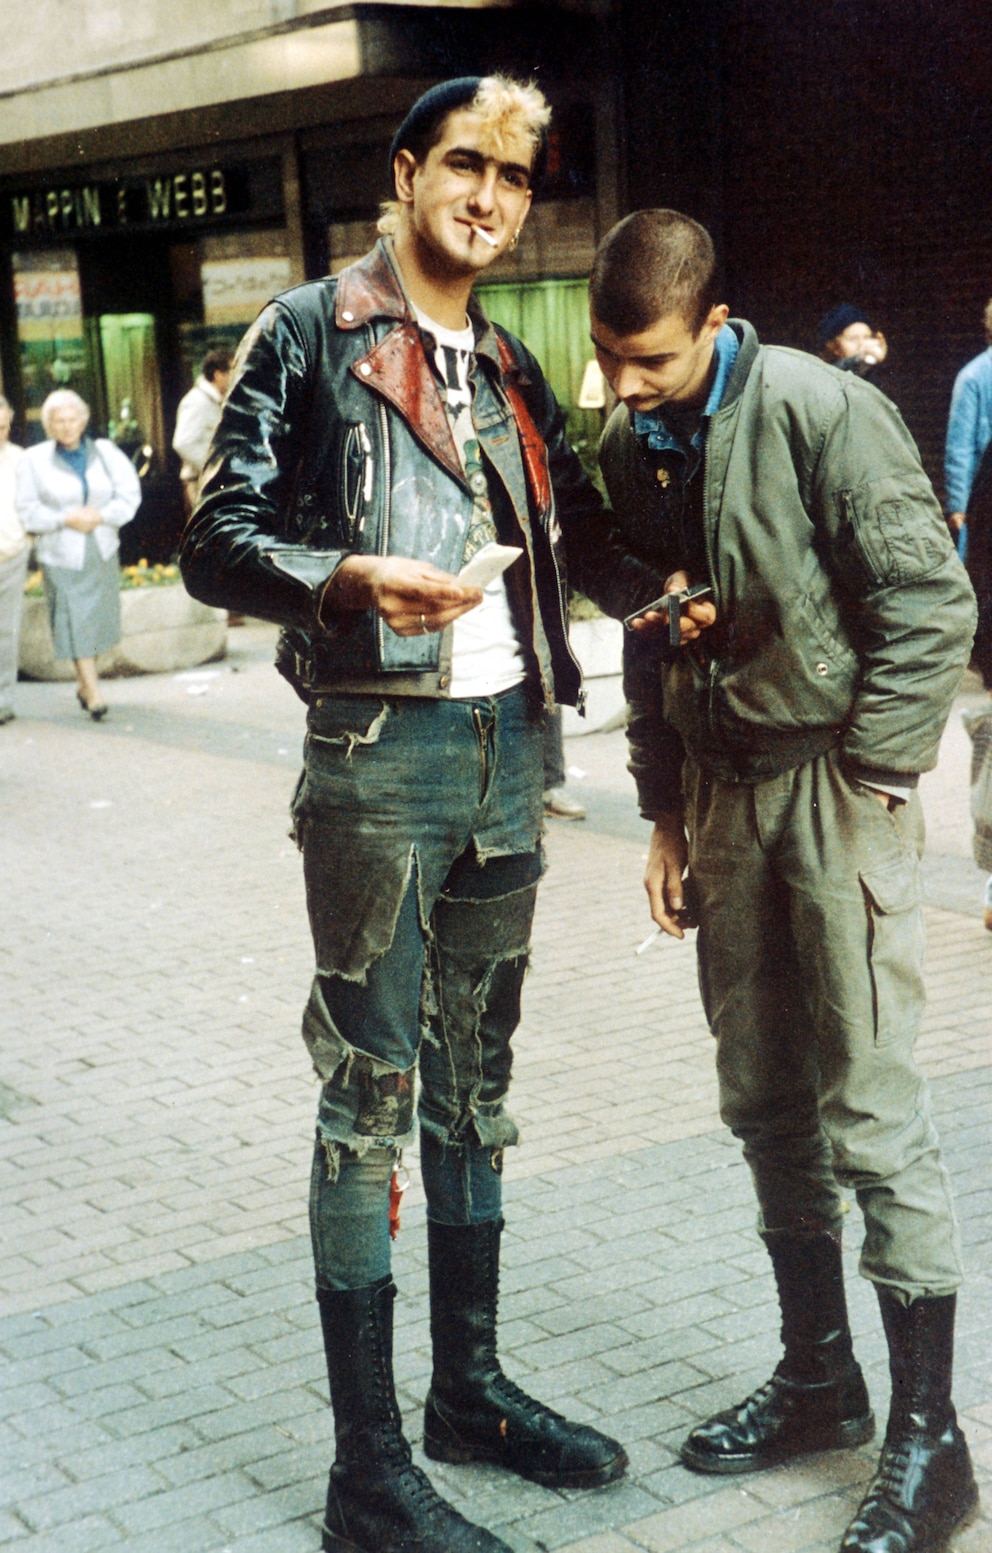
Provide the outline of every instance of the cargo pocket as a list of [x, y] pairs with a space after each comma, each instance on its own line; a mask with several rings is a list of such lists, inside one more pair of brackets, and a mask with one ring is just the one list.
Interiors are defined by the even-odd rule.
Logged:
[[924, 998], [923, 975], [924, 934], [919, 869], [911, 858], [858, 873], [864, 894], [868, 926], [868, 952], [874, 1011], [875, 1045], [885, 1045], [899, 1040], [914, 1041], [917, 1035]]

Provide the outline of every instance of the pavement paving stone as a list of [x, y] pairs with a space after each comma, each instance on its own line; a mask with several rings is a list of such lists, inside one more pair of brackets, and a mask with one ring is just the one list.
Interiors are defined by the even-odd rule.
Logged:
[[[235, 1553], [311, 1553], [319, 1546], [320, 1537], [319, 1521], [312, 1518], [299, 1518], [255, 1534], [238, 1536]], [[236, 1547], [228, 1546], [225, 1553], [234, 1553]]]
[[132, 1466], [51, 1490], [43, 1495], [33, 1494], [21, 1499], [17, 1505], [17, 1512], [34, 1531], [43, 1531], [69, 1526], [85, 1516], [108, 1512], [114, 1520], [119, 1520], [122, 1512], [129, 1504], [149, 1502], [159, 1496], [163, 1489], [163, 1480], [152, 1468], [145, 1466]]
[[326, 1474], [323, 1485], [319, 1485], [312, 1480], [302, 1483], [294, 1483], [266, 1492], [255, 1491], [250, 1498], [218, 1507], [214, 1517], [229, 1535], [236, 1539], [261, 1529], [304, 1516], [314, 1516], [323, 1511], [326, 1492]]
[[118, 1547], [124, 1542], [123, 1532], [104, 1516], [86, 1516], [69, 1526], [64, 1526], [39, 1534], [28, 1533], [28, 1541], [17, 1540], [13, 1545], [24, 1549], [26, 1553], [95, 1553], [99, 1550]]
[[[0, 744], [6, 810], [0, 843], [9, 917], [0, 953], [6, 1000], [0, 1020], [0, 1343], [10, 1410], [0, 1424], [0, 1543], [40, 1553], [123, 1547], [130, 1553], [301, 1553], [316, 1548], [332, 1437], [305, 1218], [316, 1089], [298, 1034], [312, 964], [297, 852], [285, 834], [302, 733], [302, 707], [268, 666], [273, 632], [249, 626], [192, 698], [185, 680], [168, 675], [112, 684], [112, 717], [98, 727], [77, 722], [66, 686], [20, 685], [18, 722]], [[424, 1466], [464, 1513], [494, 1527], [520, 1553], [831, 1553], [875, 1462], [871, 1445], [729, 1483], [687, 1473], [674, 1457], [685, 1431], [709, 1409], [739, 1399], [777, 1359], [777, 1311], [745, 1166], [718, 1118], [711, 1043], [699, 1005], [692, 944], [659, 943], [635, 957], [648, 927], [641, 883], [648, 828], [635, 816], [619, 733], [569, 741], [590, 818], [581, 826], [552, 826], [516, 1054], [512, 1107], [525, 1137], [507, 1161], [502, 1316], [507, 1367], [538, 1394], [624, 1438], [633, 1462], [626, 1482], [596, 1493], [556, 1493], [485, 1467]], [[992, 1365], [986, 1355], [992, 1308], [992, 1043], [988, 1040], [992, 941], [981, 925], [981, 876], [970, 862], [966, 735], [952, 718], [938, 771], [925, 777], [930, 1005], [919, 1047], [959, 1204], [968, 1281], [961, 1295], [955, 1389], [986, 1497], [992, 1502]], [[419, 1443], [430, 1366], [422, 1194], [414, 1147], [397, 1267], [397, 1379], [409, 1435]], [[880, 1420], [889, 1387], [874, 1297], [855, 1275], [861, 1215], [852, 1207], [846, 1253], [853, 1329]], [[992, 1524], [985, 1518], [955, 1541], [954, 1553], [990, 1553]]]
[[114, 1517], [129, 1535], [158, 1530], [172, 1525], [178, 1520], [208, 1513], [221, 1524], [221, 1516], [247, 1501], [257, 1501], [258, 1488], [243, 1471], [239, 1470], [188, 1483], [176, 1488], [167, 1487], [133, 1501], [117, 1502], [113, 1512]]
[[54, 1459], [67, 1480], [81, 1482], [128, 1466], [153, 1464], [167, 1482], [171, 1481], [164, 1465], [182, 1453], [187, 1453], [198, 1444], [198, 1438], [190, 1425], [183, 1423], [151, 1434], [147, 1433], [121, 1439], [105, 1436], [102, 1442], [56, 1454]]
[[231, 1397], [231, 1405], [206, 1414], [197, 1421], [197, 1427], [206, 1440], [218, 1440], [253, 1429], [267, 1422], [277, 1425], [286, 1424], [300, 1416], [325, 1411], [326, 1403], [320, 1396], [304, 1388], [297, 1387], [291, 1392], [284, 1391], [251, 1403], [236, 1402]]
[[77, 1419], [67, 1408], [59, 1407], [18, 1415], [18, 1427], [7, 1436], [7, 1443], [0, 1450], [0, 1462], [9, 1458], [20, 1459], [25, 1447], [30, 1447], [36, 1460], [52, 1459], [57, 1461], [76, 1452], [100, 1448], [114, 1437], [108, 1431], [93, 1421]]
[[[181, 1520], [139, 1535], [132, 1535], [123, 1530], [119, 1534], [119, 1542], [127, 1549], [127, 1553], [189, 1553], [191, 1547], [206, 1553], [227, 1548], [227, 1553], [233, 1553], [226, 1533], [206, 1516], [185, 1517]], [[58, 1553], [57, 1545], [52, 1544], [52, 1553]], [[27, 1553], [35, 1553], [32, 1546]]]
[[643, 1489], [629, 1482], [623, 1482], [602, 1490], [588, 1492], [581, 1497], [528, 1517], [525, 1528], [527, 1534], [539, 1548], [557, 1549], [574, 1540], [576, 1536], [598, 1528], [609, 1528], [620, 1522], [635, 1521], [651, 1508], [654, 1501]]

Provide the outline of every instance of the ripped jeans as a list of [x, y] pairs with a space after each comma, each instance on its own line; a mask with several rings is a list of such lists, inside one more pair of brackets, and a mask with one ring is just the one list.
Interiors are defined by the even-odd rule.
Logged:
[[500, 1217], [502, 1149], [518, 1140], [516, 1127], [505, 1106], [537, 885], [542, 869], [542, 734], [521, 687], [492, 698], [465, 701], [347, 696], [320, 696], [310, 708], [304, 770], [292, 808], [296, 834], [302, 853], [317, 968], [303, 1021], [303, 1035], [322, 1083], [311, 1184], [310, 1218], [318, 1285], [332, 1289], [363, 1287], [389, 1272], [388, 1183], [399, 1151], [411, 1141], [419, 1115], [422, 1171], [430, 1218], [451, 1224], [482, 1222]]

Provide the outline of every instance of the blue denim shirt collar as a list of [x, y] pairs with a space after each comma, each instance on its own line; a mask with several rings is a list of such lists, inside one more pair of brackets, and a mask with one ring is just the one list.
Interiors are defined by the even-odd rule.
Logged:
[[[705, 438], [709, 418], [719, 410], [729, 378], [738, 355], [740, 344], [737, 334], [726, 323], [717, 336], [714, 345], [716, 371], [699, 427], [692, 439], [692, 446], [701, 451]], [[685, 453], [689, 450], [666, 426], [659, 408], [653, 411], [634, 411], [634, 430], [638, 436], [646, 439], [647, 446], [655, 451], [673, 450]]]

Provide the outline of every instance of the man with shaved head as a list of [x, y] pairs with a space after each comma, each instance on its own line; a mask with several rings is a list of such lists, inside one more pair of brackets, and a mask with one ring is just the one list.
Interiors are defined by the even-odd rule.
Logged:
[[970, 1458], [950, 1397], [954, 1323], [961, 1266], [948, 1181], [913, 1049], [923, 1010], [919, 773], [930, 768], [972, 643], [974, 600], [913, 443], [892, 403], [867, 382], [796, 351], [761, 346], [750, 323], [728, 319], [709, 233], [677, 211], [644, 210], [619, 223], [598, 248], [590, 288], [592, 340], [601, 369], [620, 401], [603, 434], [600, 464], [628, 552], [665, 576], [665, 596], [702, 588], [693, 600], [665, 605], [633, 623], [626, 663], [631, 761], [644, 814], [653, 824], [646, 881], [654, 921], [678, 939], [693, 914], [703, 1003], [715, 1038], [722, 1117], [744, 1144], [781, 1305], [784, 1355], [767, 1385], [693, 1429], [681, 1448], [685, 1465], [704, 1473], [737, 1474], [870, 1439], [875, 1423], [848, 1324], [840, 1250], [845, 1194], [855, 1192], [866, 1222], [861, 1266], [877, 1293], [890, 1356], [893, 1398], [879, 1470], [841, 1544], [846, 1553], [937, 1553], [978, 1502]]

